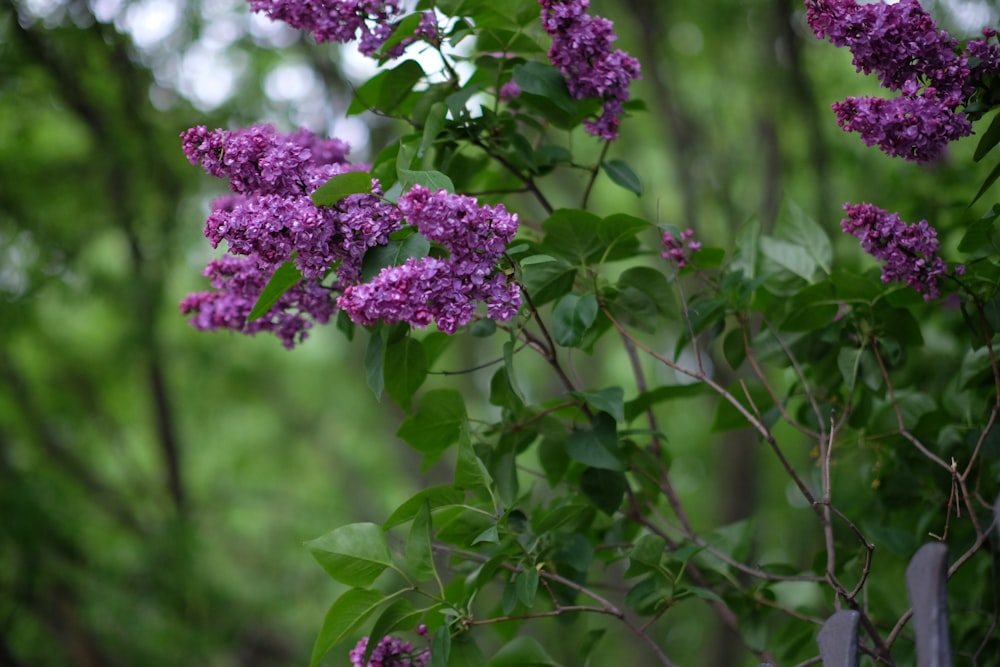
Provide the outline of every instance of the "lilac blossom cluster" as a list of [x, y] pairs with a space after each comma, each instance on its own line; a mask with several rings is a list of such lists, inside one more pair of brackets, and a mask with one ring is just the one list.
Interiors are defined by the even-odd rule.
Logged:
[[[227, 179], [234, 194], [215, 200], [204, 233], [215, 248], [225, 240], [229, 253], [240, 257], [210, 264], [206, 274], [217, 291], [190, 295], [181, 305], [184, 314], [193, 314], [191, 324], [200, 329], [228, 328], [248, 333], [264, 330], [274, 331], [289, 348], [302, 339], [313, 322], [325, 323], [335, 310], [332, 291], [360, 279], [362, 258], [369, 248], [387, 243], [389, 234], [401, 226], [399, 210], [379, 197], [378, 182], [373, 182], [373, 194], [350, 195], [333, 207], [316, 207], [309, 195], [333, 176], [359, 167], [346, 164], [347, 144], [335, 139], [323, 139], [305, 130], [285, 135], [266, 125], [231, 131], [194, 127], [181, 134], [183, 149], [191, 164], [199, 164], [211, 175]], [[271, 275], [286, 261], [293, 261], [305, 278], [263, 317], [247, 324], [246, 318]], [[336, 279], [330, 287], [320, 286], [332, 267], [336, 267]]]
[[[385, 42], [392, 34], [395, 28], [393, 20], [402, 13], [399, 0], [249, 0], [252, 11], [264, 13], [272, 19], [284, 21], [292, 27], [312, 32], [318, 42], [330, 42], [347, 43], [358, 39], [358, 50], [367, 57], [375, 56]], [[434, 12], [423, 12], [414, 36], [408, 36], [380, 56], [391, 58], [399, 57], [407, 45], [420, 38], [433, 42], [438, 39], [438, 29]]]
[[958, 42], [938, 26], [917, 0], [901, 0], [893, 5], [882, 2], [858, 4], [853, 0], [806, 0], [807, 20], [817, 38], [827, 38], [837, 47], [847, 46], [853, 54], [853, 62], [859, 72], [876, 74], [884, 88], [902, 93], [894, 98], [850, 97], [833, 105], [839, 125], [846, 131], [858, 132], [867, 146], [877, 145], [887, 154], [918, 162], [927, 162], [938, 158], [950, 142], [972, 133], [972, 124], [959, 108], [967, 104], [981, 79], [1000, 70], [1000, 47], [987, 41], [996, 34], [990, 30], [984, 31], [985, 39], [969, 41], [966, 52], [960, 50]]
[[662, 238], [662, 242], [666, 249], [662, 254], [662, 257], [674, 263], [679, 268], [684, 268], [690, 262], [692, 255], [701, 249], [701, 243], [692, 239], [694, 235], [694, 230], [688, 229], [681, 233], [679, 237], [675, 237], [671, 231], [665, 231]]
[[629, 99], [629, 86], [632, 80], [640, 78], [640, 65], [637, 59], [618, 49], [612, 50], [612, 44], [616, 38], [611, 20], [588, 14], [589, 0], [540, 0], [543, 29], [553, 37], [548, 57], [565, 77], [569, 91], [576, 99], [598, 98], [603, 101], [602, 114], [595, 120], [587, 120], [584, 124], [586, 132], [606, 140], [614, 140], [618, 135], [618, 129], [624, 103]]
[[[411, 643], [392, 636], [384, 636], [372, 650], [368, 661], [364, 662], [364, 655], [367, 649], [369, 637], [363, 637], [349, 653], [351, 667], [425, 667], [430, 662], [431, 652], [427, 648], [420, 650], [415, 649]], [[427, 631], [426, 626], [422, 625], [417, 630], [418, 634], [426, 637]]]
[[517, 216], [508, 212], [502, 205], [482, 206], [472, 197], [451, 194], [444, 190], [433, 192], [419, 184], [399, 198], [397, 205], [405, 219], [429, 240], [438, 244], [449, 252], [448, 258], [426, 257], [409, 259], [401, 266], [386, 267], [368, 283], [348, 286], [337, 303], [356, 323], [373, 324], [378, 321], [407, 323], [422, 328], [434, 320], [440, 330], [450, 334], [471, 321], [477, 302], [486, 302], [488, 317], [498, 320], [508, 320], [516, 316], [521, 302], [519, 287], [497, 269], [497, 263], [517, 231]]
[[[842, 230], [860, 239], [862, 248], [876, 259], [885, 262], [882, 268], [882, 282], [902, 282], [922, 294], [927, 301], [940, 296], [939, 280], [947, 271], [947, 264], [937, 255], [939, 248], [936, 230], [925, 221], [914, 224], [908, 224], [901, 220], [898, 214], [889, 212], [868, 203], [853, 205], [849, 203], [843, 206], [848, 215], [841, 223]], [[962, 267], [957, 267], [957, 272], [962, 273]]]

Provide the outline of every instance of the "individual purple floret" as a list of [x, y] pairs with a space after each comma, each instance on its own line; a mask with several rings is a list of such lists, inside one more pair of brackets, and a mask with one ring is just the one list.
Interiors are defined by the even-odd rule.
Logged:
[[378, 322], [407, 322], [414, 326], [424, 327], [434, 320], [441, 331], [451, 334], [471, 320], [477, 303], [486, 302], [488, 317], [506, 321], [516, 316], [521, 302], [519, 287], [497, 270], [497, 263], [517, 231], [517, 216], [507, 212], [503, 206], [480, 206], [473, 197], [450, 194], [443, 189], [435, 193], [418, 184], [397, 200], [399, 209], [409, 224], [415, 226], [422, 235], [449, 251], [449, 257], [442, 259], [434, 257], [410, 258], [401, 266], [386, 267], [368, 283], [347, 287], [337, 303], [355, 322], [368, 325]]
[[368, 662], [364, 662], [364, 655], [369, 641], [368, 637], [363, 637], [349, 653], [352, 667], [425, 667], [430, 661], [431, 653], [429, 649], [418, 650], [413, 647], [411, 643], [391, 636], [384, 636], [371, 652]]
[[512, 79], [501, 86], [498, 92], [500, 99], [504, 101], [510, 101], [521, 94], [522, 90], [518, 84]]
[[806, 0], [807, 20], [818, 38], [828, 38], [836, 47], [846, 46], [851, 50], [856, 70], [877, 76], [886, 89], [902, 92], [897, 98], [851, 97], [834, 105], [839, 124], [846, 131], [858, 131], [867, 145], [877, 145], [887, 154], [918, 162], [928, 162], [940, 156], [949, 142], [972, 133], [972, 125], [960, 108], [968, 103], [981, 79], [1000, 70], [1000, 48], [987, 42], [995, 33], [984, 30], [985, 39], [970, 41], [967, 52], [962, 52], [957, 41], [937, 26], [933, 19], [916, 0], [901, 0], [893, 5], [882, 2], [858, 4], [852, 0]]
[[662, 257], [671, 261], [679, 268], [684, 268], [690, 262], [692, 255], [701, 249], [701, 243], [693, 240], [694, 231], [690, 229], [686, 229], [677, 239], [670, 231], [665, 231], [662, 238], [666, 251], [662, 253]]
[[286, 292], [265, 316], [250, 322], [246, 321], [264, 287], [277, 266], [263, 261], [258, 256], [238, 257], [227, 255], [210, 262], [204, 273], [215, 290], [190, 294], [180, 304], [180, 313], [193, 315], [189, 324], [202, 331], [225, 329], [251, 334], [261, 331], [271, 331], [279, 337], [288, 350], [305, 338], [306, 332], [314, 323], [325, 324], [336, 311], [328, 289], [313, 282], [302, 281]]
[[312, 32], [318, 42], [333, 42], [346, 43], [359, 39], [359, 51], [368, 56], [374, 55], [392, 32], [393, 28], [391, 21], [401, 12], [398, 0], [249, 0], [252, 11], [264, 13], [273, 20], [281, 20], [295, 28]]
[[940, 295], [939, 280], [947, 272], [947, 265], [937, 254], [939, 247], [936, 230], [925, 221], [910, 225], [902, 221], [897, 213], [891, 213], [868, 203], [853, 205], [849, 203], [843, 205], [848, 217], [841, 221], [842, 230], [860, 239], [862, 248], [876, 259], [885, 262], [882, 268], [882, 282], [901, 282], [921, 293], [928, 302]]
[[595, 120], [584, 121], [584, 127], [588, 133], [606, 140], [616, 139], [623, 105], [629, 98], [629, 86], [632, 80], [640, 78], [640, 65], [638, 60], [621, 50], [612, 50], [612, 44], [616, 38], [611, 20], [587, 14], [590, 0], [540, 0], [543, 29], [553, 37], [548, 57], [565, 77], [570, 94], [576, 99], [600, 98], [604, 103], [601, 115]]

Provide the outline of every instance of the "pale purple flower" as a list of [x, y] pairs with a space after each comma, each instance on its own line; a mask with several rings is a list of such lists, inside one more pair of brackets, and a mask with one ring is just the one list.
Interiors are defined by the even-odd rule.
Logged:
[[662, 257], [672, 262], [679, 268], [684, 268], [690, 261], [693, 255], [701, 249], [701, 242], [693, 240], [694, 234], [694, 230], [688, 229], [681, 233], [679, 237], [675, 237], [671, 231], [665, 231], [662, 238], [662, 242], [666, 249], [662, 254]]
[[584, 124], [586, 132], [607, 140], [617, 139], [622, 106], [629, 98], [629, 86], [632, 80], [640, 78], [640, 65], [638, 60], [621, 50], [611, 50], [616, 37], [612, 22], [604, 18], [588, 14], [589, 0], [540, 0], [543, 29], [553, 37], [549, 53], [550, 60], [564, 76], [570, 93], [575, 99], [598, 98], [604, 102], [601, 114], [596, 120], [587, 120]]
[[862, 248], [876, 259], [883, 262], [882, 282], [901, 282], [921, 293], [927, 301], [940, 296], [939, 281], [948, 269], [944, 260], [937, 256], [939, 245], [936, 230], [923, 220], [915, 224], [908, 224], [901, 220], [898, 214], [889, 212], [868, 203], [854, 205], [847, 203], [843, 207], [848, 217], [841, 221], [842, 230], [860, 239]]
[[272, 19], [284, 21], [292, 27], [312, 32], [318, 42], [332, 42], [346, 43], [359, 39], [359, 51], [368, 56], [374, 55], [392, 32], [392, 20], [401, 12], [398, 0], [249, 0], [252, 11], [264, 13]]

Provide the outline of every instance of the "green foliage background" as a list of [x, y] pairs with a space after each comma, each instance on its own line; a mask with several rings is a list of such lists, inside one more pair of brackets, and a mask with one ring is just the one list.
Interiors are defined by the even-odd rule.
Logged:
[[[299, 38], [281, 43], [254, 32], [244, 3], [182, 3], [176, 28], [161, 42], [138, 49], [121, 26], [134, 2], [99, 20], [85, 0], [48, 5], [45, 11], [5, 0], [0, 18], [0, 663], [15, 665], [304, 665], [319, 621], [338, 589], [311, 561], [301, 543], [340, 523], [383, 520], [395, 506], [442, 471], [418, 472], [418, 457], [394, 436], [403, 415], [386, 400], [379, 404], [364, 385], [363, 345], [319, 329], [292, 355], [273, 339], [198, 334], [185, 325], [175, 306], [186, 292], [204, 287], [198, 275], [209, 253], [199, 235], [212, 185], [184, 160], [176, 135], [193, 124], [234, 127], [262, 119], [287, 127], [301, 121], [302, 107], [264, 97], [259, 82], [289, 59], [316, 69], [323, 99], [342, 112], [351, 95], [338, 50]], [[838, 264], [863, 266], [868, 260], [836, 228], [842, 201], [872, 200], [913, 220], [934, 215], [947, 244], [957, 245], [962, 221], [954, 203], [970, 201], [980, 183], [947, 164], [924, 170], [893, 161], [837, 130], [828, 104], [847, 95], [871, 92], [876, 84], [853, 74], [848, 55], [814, 41], [795, 0], [656, 3], [638, 0], [595, 2], [593, 11], [615, 19], [620, 45], [642, 59], [644, 76], [634, 92], [649, 108], [626, 123], [615, 149], [642, 177], [642, 198], [601, 179], [594, 192], [595, 210], [624, 212], [698, 231], [711, 244], [732, 248], [735, 231], [749, 219], [773, 229], [786, 194], [831, 232]], [[661, 408], [679, 491], [699, 530], [722, 525], [718, 538], [754, 546], [762, 562], [793, 562], [811, 547], [788, 539], [802, 518], [774, 461], [759, 459], [742, 434], [705, 433], [708, 407], [696, 397], [671, 401]], [[215, 109], [196, 108], [174, 89], [169, 73], [181, 55], [223, 20], [235, 26], [237, 36], [224, 50], [243, 70], [233, 94]], [[752, 656], [737, 654], [704, 608], [687, 605], [668, 615], [664, 640], [680, 664], [753, 664]], [[905, 480], [879, 472], [906, 469], [869, 451], [838, 463], [870, 471], [871, 484], [910, 499]], [[609, 346], [576, 363], [578, 372], [615, 382], [627, 372], [627, 358]], [[909, 535], [880, 530], [875, 516], [871, 525], [899, 576], [914, 546]], [[955, 352], [951, 332], [927, 310], [927, 353]], [[898, 512], [934, 531], [947, 479], [926, 511], [900, 505]], [[482, 350], [460, 345], [448, 352], [447, 368], [470, 367], [482, 361]], [[458, 388], [485, 406], [490, 389], [481, 378], [462, 377]], [[373, 148], [394, 132], [385, 122], [366, 117]], [[594, 660], [625, 660], [632, 647], [606, 643]], [[790, 600], [809, 600], [816, 590], [789, 584], [780, 592]], [[865, 502], [867, 488], [841, 494], [845, 509]], [[753, 642], [755, 609], [736, 610]], [[956, 146], [954, 164], [968, 164], [973, 144]], [[575, 631], [554, 621], [538, 631], [571, 635]], [[564, 205], [582, 183], [566, 178]], [[809, 643], [810, 637], [786, 637], [784, 644]], [[930, 364], [916, 374], [949, 373]]]

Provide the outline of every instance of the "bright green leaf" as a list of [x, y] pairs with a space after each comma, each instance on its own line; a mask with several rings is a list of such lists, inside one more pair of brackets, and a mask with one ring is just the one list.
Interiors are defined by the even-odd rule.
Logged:
[[255, 320], [265, 315], [287, 291], [302, 279], [302, 274], [292, 261], [286, 261], [278, 268], [268, 281], [248, 317], [248, 322]]
[[334, 176], [312, 193], [311, 198], [316, 206], [333, 206], [346, 197], [355, 194], [370, 194], [372, 190], [372, 175], [366, 172], [351, 171]]
[[574, 460], [592, 467], [610, 470], [621, 471], [626, 470], [626, 465], [621, 458], [620, 447], [617, 436], [616, 423], [613, 417], [605, 413], [599, 413], [594, 419], [592, 428], [573, 432], [569, 436], [566, 446], [567, 453]]
[[349, 586], [360, 587], [368, 587], [388, 567], [393, 564], [385, 537], [381, 527], [373, 523], [356, 523], [340, 527], [316, 539], [306, 542], [306, 546], [314, 557], [332, 578]]
[[410, 408], [413, 396], [426, 379], [428, 369], [426, 355], [420, 342], [409, 335], [397, 341], [389, 343], [385, 350], [384, 365], [384, 384], [386, 392], [406, 411]]
[[420, 398], [416, 412], [405, 420], [397, 431], [397, 435], [415, 449], [433, 459], [458, 440], [467, 419], [464, 401], [458, 391], [451, 389], [436, 389], [427, 392]]
[[309, 667], [315, 667], [332, 647], [348, 639], [386, 599], [385, 595], [379, 591], [353, 588], [340, 596], [331, 606], [326, 615], [322, 626], [314, 645]]
[[414, 519], [422, 507], [427, 504], [432, 511], [439, 508], [461, 504], [464, 499], [464, 493], [452, 485], [440, 485], [427, 488], [419, 492], [407, 500], [392, 512], [383, 524], [383, 529], [386, 530]]
[[609, 414], [618, 422], [623, 422], [625, 419], [624, 404], [624, 388], [615, 386], [600, 390], [590, 391], [575, 391], [570, 394], [575, 397], [586, 401], [591, 407]]
[[431, 511], [429, 501], [425, 499], [424, 503], [414, 518], [406, 545], [405, 551], [407, 568], [411, 577], [418, 582], [424, 581], [434, 577], [436, 573], [432, 550]]

